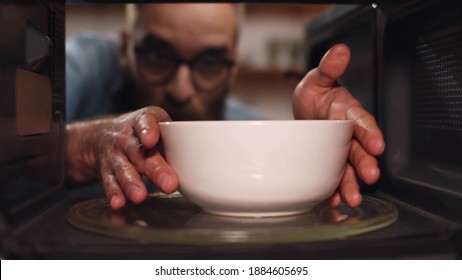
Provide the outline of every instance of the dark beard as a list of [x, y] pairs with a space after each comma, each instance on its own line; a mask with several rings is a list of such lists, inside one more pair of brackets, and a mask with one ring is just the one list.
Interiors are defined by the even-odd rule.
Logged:
[[163, 108], [169, 115], [173, 121], [188, 121], [211, 120], [224, 120], [225, 101], [228, 90], [227, 88], [222, 91], [221, 97], [207, 108], [205, 109], [201, 108], [197, 108], [189, 102], [183, 103], [176, 101], [167, 95], [161, 104], [139, 104], [133, 96], [133, 94], [136, 90], [136, 88], [131, 82], [127, 80], [115, 96], [115, 105], [117, 113], [123, 113], [140, 109], [140, 108], [148, 106], [155, 106]]
[[217, 102], [206, 109], [198, 108], [189, 103], [187, 104], [169, 104], [168, 102], [159, 106], [160, 107], [167, 111], [167, 112], [173, 121], [190, 121], [213, 120], [222, 120], [224, 117], [224, 100], [219, 101], [221, 102]]

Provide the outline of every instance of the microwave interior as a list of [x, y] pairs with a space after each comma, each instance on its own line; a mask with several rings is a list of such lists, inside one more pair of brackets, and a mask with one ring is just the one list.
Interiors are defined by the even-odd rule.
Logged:
[[[7, 39], [0, 40], [0, 77], [2, 101], [0, 105], [0, 210], [0, 257], [7, 259], [211, 259], [282, 259], [460, 259], [462, 252], [462, 144], [462, 12], [461, 8], [450, 1], [337, 1], [338, 5], [318, 17], [306, 27], [305, 40], [306, 70], [316, 67], [322, 56], [333, 43], [348, 43], [352, 53], [351, 64], [339, 82], [351, 92], [376, 119], [384, 134], [387, 149], [379, 159], [382, 172], [380, 181], [372, 186], [361, 185], [362, 191], [374, 201], [383, 201], [397, 208], [396, 221], [384, 228], [347, 237], [291, 240], [286, 236], [297, 236], [295, 228], [282, 229], [281, 239], [264, 239], [264, 236], [279, 236], [274, 233], [282, 228], [276, 221], [260, 232], [257, 222], [221, 231], [213, 226], [224, 225], [209, 217], [204, 227], [196, 232], [184, 229], [186, 224], [190, 225], [190, 217], [178, 210], [172, 214], [172, 206], [165, 200], [157, 204], [161, 211], [142, 215], [151, 216], [164, 225], [158, 240], [138, 239], [131, 233], [131, 239], [74, 227], [68, 220], [69, 210], [80, 201], [71, 197], [65, 182], [65, 38], [64, 34], [65, 4], [61, 1], [38, 1], [10, 1], [0, 4], [0, 29]], [[191, 213], [198, 210], [179, 199], [178, 209], [185, 209]], [[141, 227], [129, 227], [118, 232], [137, 232]], [[229, 233], [239, 242], [229, 242]], [[236, 239], [247, 234], [252, 238]], [[111, 214], [106, 211], [101, 216]]]

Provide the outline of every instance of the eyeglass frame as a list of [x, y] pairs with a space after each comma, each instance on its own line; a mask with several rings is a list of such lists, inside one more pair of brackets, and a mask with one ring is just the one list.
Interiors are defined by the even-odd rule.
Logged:
[[[182, 58], [173, 51], [171, 51], [173, 59], [172, 60], [174, 66], [169, 74], [163, 79], [157, 82], [152, 82], [157, 85], [162, 85], [166, 84], [171, 81], [178, 69], [182, 64], [186, 65], [190, 70], [192, 74], [191, 77], [192, 81], [196, 88], [206, 90], [211, 90], [214, 88], [208, 89], [202, 88], [197, 82], [194, 73], [195, 73], [194, 68], [195, 63], [202, 57], [206, 54], [207, 50], [206, 50], [189, 59]], [[134, 49], [136, 55], [137, 55], [138, 60], [140, 55], [144, 53], [148, 53], [154, 49], [150, 46], [141, 44], [135, 46]], [[229, 77], [230, 71], [229, 73], [230, 68], [234, 66], [236, 62], [234, 60], [226, 58], [222, 58], [220, 62], [222, 62], [224, 67], [225, 67], [227, 72], [226, 77]], [[226, 81], [226, 78], [223, 80]]]

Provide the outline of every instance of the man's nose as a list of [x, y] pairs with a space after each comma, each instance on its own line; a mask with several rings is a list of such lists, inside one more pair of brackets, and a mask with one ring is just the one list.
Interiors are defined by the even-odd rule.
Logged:
[[167, 93], [171, 98], [180, 103], [185, 103], [189, 101], [195, 93], [195, 87], [193, 83], [191, 70], [187, 65], [181, 64], [177, 69], [173, 77], [170, 81], [167, 86]]

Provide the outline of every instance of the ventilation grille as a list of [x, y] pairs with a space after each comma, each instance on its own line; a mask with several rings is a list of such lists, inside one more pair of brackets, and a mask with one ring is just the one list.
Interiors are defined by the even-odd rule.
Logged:
[[63, 11], [53, 6], [50, 16], [50, 31], [54, 46], [53, 47], [53, 58], [52, 71], [51, 76], [54, 89], [54, 93], [57, 97], [62, 99], [64, 95], [65, 77], [65, 61], [64, 63], [65, 55], [64, 44], [65, 40], [64, 35], [65, 30], [64, 15]]
[[432, 34], [427, 36], [423, 35], [417, 40], [415, 57], [413, 89], [414, 115], [414, 120], [416, 128], [462, 132], [462, 27], [459, 27], [443, 34]]

